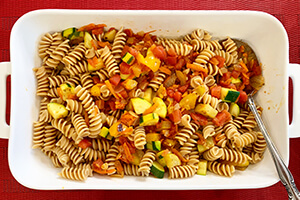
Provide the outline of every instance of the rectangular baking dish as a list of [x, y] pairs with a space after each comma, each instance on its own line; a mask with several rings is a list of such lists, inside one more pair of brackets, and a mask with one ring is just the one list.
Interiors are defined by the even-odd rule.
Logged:
[[32, 149], [32, 123], [38, 118], [39, 106], [39, 100], [36, 96], [36, 78], [31, 68], [40, 66], [41, 61], [38, 55], [38, 43], [41, 37], [47, 32], [63, 30], [69, 27], [79, 27], [91, 23], [103, 23], [118, 28], [122, 26], [130, 28], [135, 32], [156, 30], [157, 35], [174, 37], [184, 35], [198, 28], [207, 30], [214, 36], [228, 36], [242, 39], [252, 46], [263, 66], [263, 74], [265, 78], [265, 85], [257, 95], [255, 101], [264, 108], [262, 117], [285, 163], [289, 161], [288, 105], [288, 39], [285, 29], [277, 19], [267, 13], [252, 11], [136, 11], [114, 10], [37, 10], [26, 14], [17, 21], [12, 29], [10, 45], [11, 49], [11, 67], [5, 62], [1, 68], [1, 77], [5, 76], [11, 72], [12, 89], [11, 104], [11, 123], [10, 127], [2, 123], [4, 134], [10, 131], [8, 156], [10, 169], [15, 179], [23, 185], [30, 188], [50, 190], [69, 189], [156, 189], [160, 190], [222, 189], [257, 188], [270, 186], [279, 180], [271, 157], [267, 150], [263, 160], [258, 164], [249, 166], [246, 171], [236, 171], [232, 178], [226, 178], [209, 173], [205, 176], [195, 176], [191, 178], [177, 180], [136, 177], [113, 178], [95, 175], [84, 182], [72, 181], [60, 178], [57, 174], [61, 170], [53, 167], [52, 163], [42, 152]]

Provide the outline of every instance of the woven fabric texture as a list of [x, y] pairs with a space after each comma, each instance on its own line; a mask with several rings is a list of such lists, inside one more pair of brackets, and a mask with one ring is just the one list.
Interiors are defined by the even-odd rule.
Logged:
[[[289, 39], [289, 58], [291, 63], [300, 63], [300, 0], [254, 0], [250, 1], [234, 0], [221, 0], [217, 1], [209, 0], [204, 0], [200, 1], [194, 0], [159, 0], [142, 0], [138, 1], [126, 0], [101, 0], [97, 1], [93, 0], [88, 1], [84, 0], [73, 1], [67, 0], [20, 0], [16, 1], [8, 0], [0, 0], [0, 62], [9, 61], [9, 42], [11, 29], [16, 20], [24, 14], [30, 11], [38, 9], [112, 9], [167, 10], [254, 10], [266, 12], [274, 16], [281, 21], [287, 31]], [[261, 200], [266, 199], [278, 200], [287, 199], [287, 194], [281, 182], [266, 188], [256, 189], [222, 190], [178, 191], [126, 191], [116, 190], [110, 191], [106, 190], [62, 191], [41, 191], [29, 189], [18, 183], [13, 177], [9, 169], [8, 162], [8, 141], [0, 138], [0, 199], [28, 200], [37, 199], [45, 200], [60, 199], [82, 199], [86, 200], [101, 199], [142, 199], [146, 200], [151, 199], [171, 199], [175, 200], [194, 199], [210, 200], [217, 199], [234, 199], [253, 200], [257, 199]], [[300, 187], [300, 138], [290, 140], [290, 162], [289, 167], [295, 179], [296, 184]], [[10, 91], [10, 79], [7, 80], [7, 96], [9, 101]], [[9, 107], [6, 111], [7, 122], [9, 120]], [[290, 98], [292, 94], [292, 85], [290, 80]], [[292, 98], [288, 101], [292, 104]], [[7, 103], [8, 107], [11, 104]]]

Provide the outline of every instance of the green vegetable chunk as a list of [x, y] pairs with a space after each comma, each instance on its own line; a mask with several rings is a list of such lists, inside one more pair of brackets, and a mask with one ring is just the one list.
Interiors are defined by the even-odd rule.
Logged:
[[154, 161], [152, 167], [151, 165], [151, 169], [150, 171], [155, 177], [159, 178], [163, 178], [164, 176], [165, 171], [163, 167], [164, 166], [162, 166], [156, 161]]

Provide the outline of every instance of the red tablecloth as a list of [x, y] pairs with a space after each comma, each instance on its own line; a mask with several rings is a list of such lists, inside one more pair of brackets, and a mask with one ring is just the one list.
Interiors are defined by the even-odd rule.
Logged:
[[[279, 19], [285, 27], [288, 33], [290, 46], [289, 53], [291, 63], [300, 63], [300, 0], [254, 0], [250, 1], [234, 0], [222, 0], [218, 1], [204, 0], [200, 1], [190, 0], [174, 0], [170, 1], [166, 0], [142, 0], [138, 1], [124, 0], [105, 0], [93, 1], [81, 0], [77, 1], [65, 0], [39, 0], [35, 1], [31, 0], [19, 0], [15, 1], [7, 0], [0, 0], [0, 62], [10, 60], [9, 55], [9, 42], [11, 29], [15, 21], [26, 12], [37, 9], [53, 8], [82, 9], [140, 9], [187, 10], [254, 10], [263, 11], [273, 15]], [[229, 190], [225, 190], [177, 191], [107, 191], [103, 190], [89, 191], [39, 191], [26, 188], [19, 184], [11, 175], [8, 164], [8, 141], [0, 138], [0, 199], [44, 199], [112, 199], [181, 199], [241, 199], [245, 200], [262, 199], [287, 199], [287, 195], [284, 187], [279, 183], [267, 188], [257, 189]], [[296, 184], [300, 187], [300, 139], [290, 139], [290, 163], [289, 167], [294, 176]], [[9, 108], [6, 113], [9, 120]], [[11, 83], [8, 80], [8, 89]], [[290, 94], [292, 93], [290, 88]]]

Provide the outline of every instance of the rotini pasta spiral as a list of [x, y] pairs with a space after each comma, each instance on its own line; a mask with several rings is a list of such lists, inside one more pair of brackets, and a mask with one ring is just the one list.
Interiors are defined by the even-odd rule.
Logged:
[[205, 126], [204, 127], [202, 131], [203, 132], [203, 136], [205, 139], [209, 137], [209, 136], [213, 136], [217, 133], [215, 131], [215, 126], [213, 124], [209, 124]]
[[60, 173], [59, 174], [61, 177], [73, 180], [82, 181], [88, 179], [86, 178], [92, 174], [92, 170], [90, 166], [91, 165], [85, 164], [84, 165], [80, 165], [72, 167], [64, 167]]
[[202, 51], [200, 53], [195, 60], [195, 63], [197, 63], [201, 65], [203, 65], [207, 64], [210, 59], [214, 56], [215, 56], [215, 53], [207, 48]]
[[112, 49], [112, 54], [114, 57], [117, 63], [119, 63], [121, 60], [121, 54], [124, 46], [126, 42], [126, 33], [124, 33], [123, 28], [122, 26], [119, 31], [116, 34], [113, 42]]
[[234, 143], [237, 148], [244, 147], [250, 144], [255, 142], [257, 137], [257, 133], [255, 131], [251, 131], [243, 134], [239, 137], [235, 138]]
[[116, 61], [110, 50], [106, 45], [104, 48], [100, 50], [101, 57], [104, 62], [109, 75], [111, 77], [116, 74], [119, 74], [120, 72], [119, 66], [118, 66]]
[[81, 43], [75, 47], [69, 54], [62, 59], [62, 62], [67, 65], [74, 65], [79, 61], [85, 56], [86, 48], [84, 44], [85, 43]]
[[[108, 166], [107, 170], [111, 170], [115, 169], [115, 164], [116, 158], [119, 153], [118, 147], [114, 144], [113, 144], [110, 149], [109, 149], [107, 154], [106, 156], [105, 163], [109, 164], [108, 165]], [[114, 172], [107, 174], [109, 175], [111, 175], [117, 172], [115, 171]]]
[[69, 50], [70, 48], [69, 44], [69, 40], [66, 40], [61, 43], [51, 52], [50, 57], [46, 60], [45, 64], [50, 67], [55, 68], [56, 68], [65, 56]]
[[203, 158], [209, 161], [214, 161], [222, 157], [224, 153], [223, 149], [215, 146], [205, 152], [203, 154]]
[[144, 176], [149, 176], [150, 172], [150, 167], [152, 166], [153, 162], [155, 159], [155, 152], [151, 150], [147, 150], [142, 158], [141, 163], [140, 161], [138, 172], [139, 172]]
[[37, 88], [36, 92], [37, 96], [41, 96], [43, 97], [47, 96], [49, 88], [50, 83], [49, 82], [45, 67], [43, 66], [44, 67], [35, 68], [33, 69], [35, 73], [37, 80]]
[[136, 148], [141, 150], [145, 148], [144, 147], [146, 143], [146, 135], [145, 130], [143, 126], [139, 126], [135, 128], [134, 133], [134, 144]]
[[186, 143], [188, 139], [197, 131], [199, 127], [196, 123], [192, 122], [191, 123], [191, 127], [189, 128], [182, 128], [175, 137], [176, 141], [177, 139], [178, 141], [181, 145], [184, 145], [185, 141]]
[[151, 79], [149, 84], [148, 87], [150, 87], [155, 91], [157, 91], [160, 86], [164, 81], [166, 77], [166, 75], [162, 72], [156, 72], [155, 76]]
[[196, 171], [195, 168], [189, 165], [185, 165], [183, 166], [175, 166], [169, 169], [169, 177], [170, 179], [181, 178], [185, 178], [194, 176]]
[[207, 167], [209, 171], [213, 172], [213, 173], [223, 176], [232, 177], [235, 171], [235, 167], [233, 165], [218, 163], [217, 161], [213, 161], [213, 162], [208, 161]]
[[46, 123], [42, 121], [37, 121], [39, 122], [33, 122], [33, 144], [32, 148], [42, 148], [44, 144], [44, 139]]
[[246, 154], [245, 153], [234, 150], [233, 149], [223, 148], [223, 155], [219, 158], [222, 160], [230, 162], [233, 165], [243, 164], [244, 163], [252, 159]]

